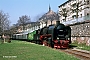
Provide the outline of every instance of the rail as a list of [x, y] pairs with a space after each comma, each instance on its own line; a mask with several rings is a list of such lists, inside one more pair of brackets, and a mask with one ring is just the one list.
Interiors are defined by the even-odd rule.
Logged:
[[71, 54], [75, 56], [81, 60], [90, 60], [90, 52], [88, 51], [81, 50], [75, 49], [67, 49], [65, 50], [61, 50], [61, 51]]

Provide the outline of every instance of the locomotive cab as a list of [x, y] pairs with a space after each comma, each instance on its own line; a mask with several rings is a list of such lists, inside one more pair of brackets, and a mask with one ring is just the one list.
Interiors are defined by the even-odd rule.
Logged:
[[55, 37], [54, 33], [55, 34], [54, 30], [55, 32], [55, 26], [53, 25], [49, 25], [48, 30], [48, 34], [53, 35], [48, 39], [52, 38], [53, 40]]
[[[45, 42], [47, 41], [49, 37], [51, 37], [50, 33], [49, 35], [48, 32], [48, 27], [45, 26], [45, 27], [41, 29], [40, 34], [40, 39], [42, 43], [40, 44], [44, 44], [44, 42]], [[46, 45], [48, 44], [45, 43]]]

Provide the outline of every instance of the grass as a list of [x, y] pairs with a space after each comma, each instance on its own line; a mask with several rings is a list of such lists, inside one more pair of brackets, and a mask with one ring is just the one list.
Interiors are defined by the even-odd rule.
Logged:
[[6, 43], [0, 44], [0, 60], [78, 60], [78, 59], [71, 55], [67, 55], [67, 54], [54, 49], [48, 47], [35, 44], [31, 44], [30, 42], [20, 41], [16, 41], [14, 40], [10, 43]]
[[90, 46], [86, 46], [86, 44], [85, 43], [81, 44], [75, 43], [73, 43], [70, 45], [77, 46], [76, 48], [84, 50], [90, 51]]

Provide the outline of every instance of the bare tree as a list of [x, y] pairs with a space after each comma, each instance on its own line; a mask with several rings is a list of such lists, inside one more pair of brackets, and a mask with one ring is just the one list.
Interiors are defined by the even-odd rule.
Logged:
[[5, 29], [6, 30], [9, 30], [10, 26], [9, 15], [0, 10], [0, 31], [1, 33], [0, 34], [4, 34]]
[[30, 16], [24, 15], [20, 17], [19, 16], [18, 24], [23, 26], [23, 30], [25, 30], [25, 24], [29, 23], [30, 22], [31, 22]]
[[18, 29], [18, 25], [17, 24], [13, 24], [10, 28], [11, 35], [14, 34], [16, 34]]

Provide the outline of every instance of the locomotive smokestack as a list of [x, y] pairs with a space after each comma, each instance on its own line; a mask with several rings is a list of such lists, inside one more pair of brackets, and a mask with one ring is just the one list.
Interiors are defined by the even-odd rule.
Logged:
[[45, 23], [47, 28], [47, 21]]
[[56, 21], [56, 25], [57, 27], [60, 23], [60, 21]]

